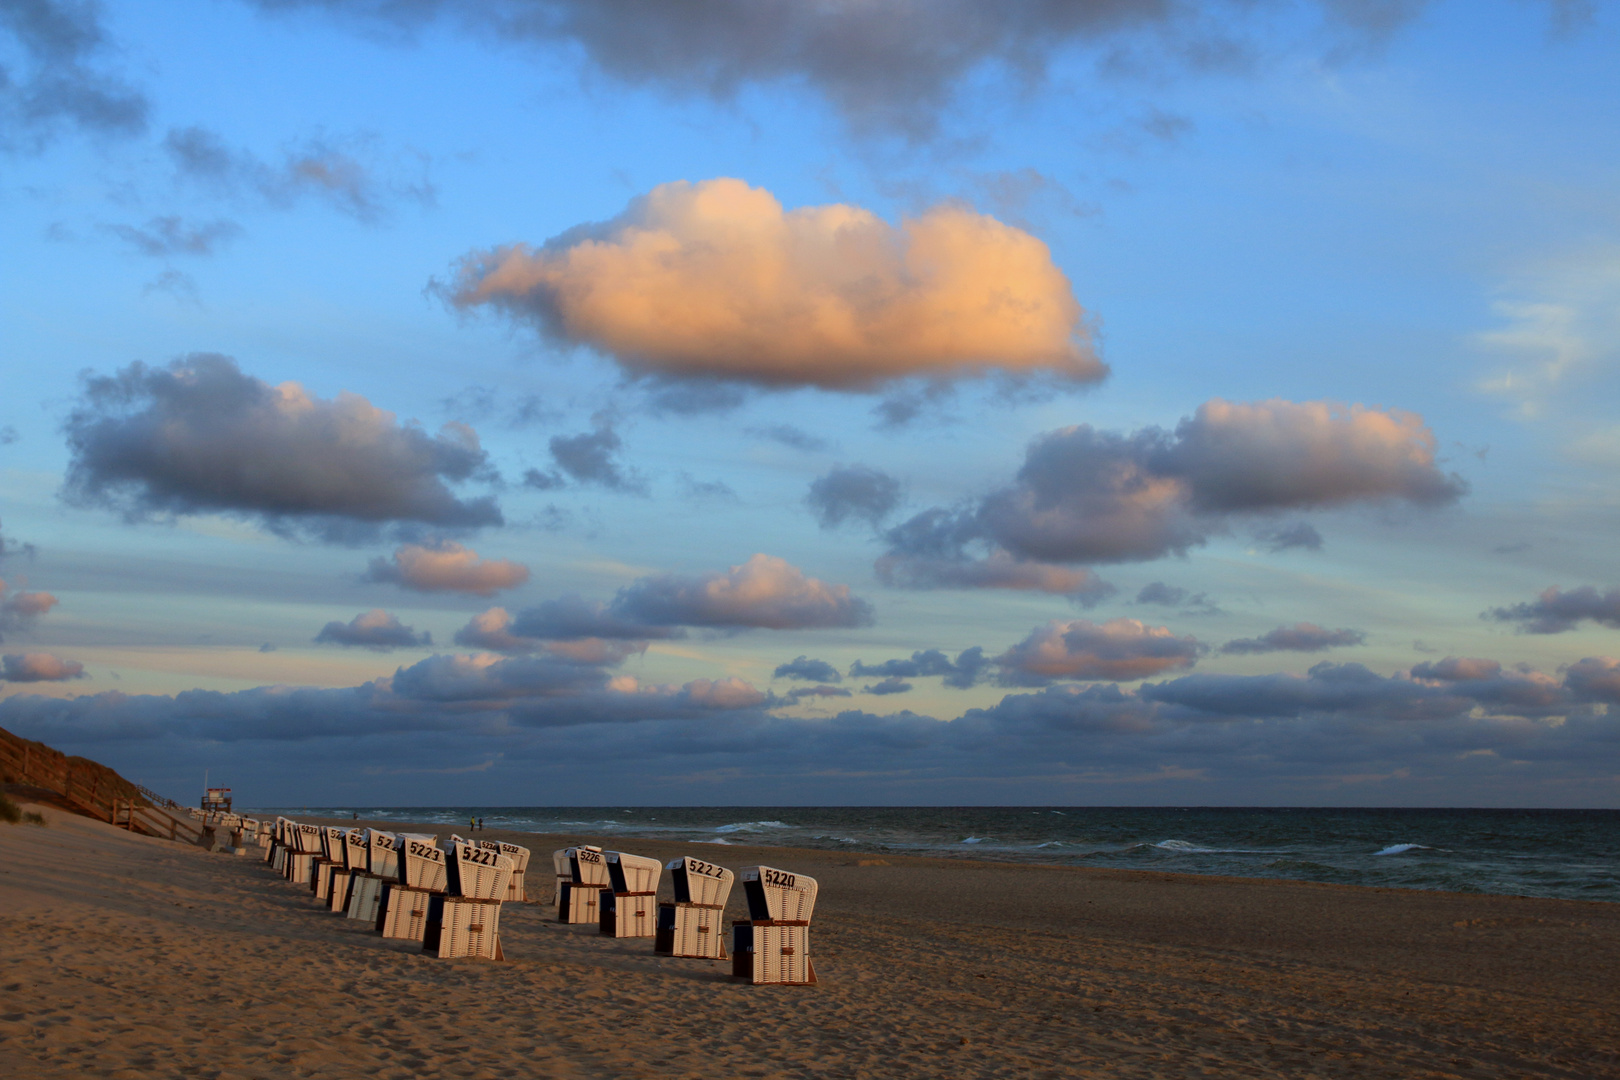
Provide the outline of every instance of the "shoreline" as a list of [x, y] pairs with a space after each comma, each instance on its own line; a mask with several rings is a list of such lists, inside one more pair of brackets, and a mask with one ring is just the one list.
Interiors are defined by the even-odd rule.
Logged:
[[[1079, 853], [1037, 854], [1030, 848], [960, 846], [950, 850], [899, 850], [877, 841], [847, 841], [837, 845], [805, 846], [788, 842], [757, 842], [766, 833], [739, 830], [731, 832], [694, 826], [666, 826], [640, 831], [645, 823], [621, 823], [610, 833], [595, 831], [588, 827], [600, 822], [582, 822], [582, 829], [550, 831], [489, 827], [511, 842], [522, 842], [512, 837], [532, 837], [543, 846], [560, 838], [591, 837], [583, 841], [610, 849], [632, 845], [686, 845], [704, 848], [813, 852], [820, 856], [878, 859], [928, 859], [952, 863], [990, 863], [1011, 866], [1042, 866], [1051, 868], [1105, 870], [1153, 875], [1164, 874], [1252, 881], [1292, 882], [1360, 888], [1463, 895], [1554, 899], [1620, 905], [1620, 894], [1607, 880], [1601, 883], [1608, 896], [1581, 896], [1573, 886], [1558, 889], [1543, 884], [1540, 891], [1514, 891], [1507, 887], [1492, 889], [1475, 882], [1433, 883], [1333, 880], [1365, 873], [1356, 869], [1316, 861], [1330, 856], [1288, 848], [1229, 851], [1199, 847], [1176, 847], [1182, 841], [1170, 840], [1158, 844], [1141, 841], [1127, 845], [1128, 849], [1152, 848], [1168, 853], [1160, 858], [1182, 860], [1204, 856], [1256, 855], [1277, 860], [1296, 859], [1319, 867], [1318, 872], [1285, 869], [1267, 873], [1241, 872], [1252, 867], [1202, 869], [1180, 865], [1120, 865], [1121, 858], [1132, 857], [1130, 850], [1104, 848]], [[465, 819], [446, 823], [403, 817], [372, 818], [361, 816], [359, 825], [443, 833], [466, 832]], [[311, 816], [308, 812], [271, 809], [244, 813], [272, 816], [278, 814], [334, 825], [356, 824], [350, 817]], [[784, 809], [763, 807], [701, 808], [705, 810], [772, 811]], [[672, 832], [698, 833], [713, 839], [669, 839]], [[1554, 813], [1615, 815], [1620, 819], [1620, 811], [1554, 811]], [[1437, 850], [1437, 844], [1411, 844], [1423, 851]], [[1359, 852], [1360, 857], [1381, 857], [1388, 852]], [[1338, 808], [1309, 808], [1337, 814]], [[712, 852], [710, 857], [725, 861], [726, 856]], [[431, 809], [411, 807], [400, 811]], [[490, 808], [496, 815], [503, 808]], [[1395, 844], [1399, 850], [1409, 845]], [[1441, 848], [1448, 855], [1457, 853]]]
[[[729, 979], [729, 964], [654, 958], [648, 940], [602, 938], [590, 927], [558, 925], [545, 904], [506, 905], [500, 926], [507, 962], [440, 961], [325, 911], [259, 862], [135, 835], [46, 808], [48, 827], [0, 826], [0, 944], [7, 959], [0, 1030], [0, 1073], [25, 1078], [213, 1075], [228, 1080], [290, 1076], [399, 1078], [530, 1075], [565, 1077], [1084, 1077], [1586, 1077], [1619, 1073], [1620, 909], [1609, 902], [1494, 896], [1247, 878], [727, 845], [730, 868], [760, 862], [814, 875], [822, 885], [811, 937], [820, 986], [755, 988]], [[530, 895], [549, 895], [551, 845], [592, 839], [488, 830], [475, 835], [531, 848]], [[607, 844], [664, 859], [706, 845], [614, 840]], [[742, 917], [737, 889], [727, 918]]]

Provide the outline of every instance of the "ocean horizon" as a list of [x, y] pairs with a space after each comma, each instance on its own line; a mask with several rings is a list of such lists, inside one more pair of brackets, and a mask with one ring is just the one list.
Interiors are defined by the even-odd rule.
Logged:
[[723, 846], [742, 844], [901, 855], [1102, 867], [1414, 889], [1620, 902], [1620, 810], [1282, 807], [778, 807], [764, 806], [690, 807], [353, 806], [269, 807], [247, 812], [440, 824], [453, 831], [479, 815], [491, 829], [609, 840], [651, 839]]

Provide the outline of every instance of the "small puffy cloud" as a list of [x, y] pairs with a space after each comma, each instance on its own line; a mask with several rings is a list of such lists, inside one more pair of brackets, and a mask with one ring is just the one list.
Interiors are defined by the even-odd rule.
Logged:
[[553, 460], [561, 471], [577, 482], [630, 493], [645, 494], [647, 490], [646, 482], [623, 468], [613, 457], [622, 448], [622, 441], [612, 427], [604, 424], [592, 431], [573, 436], [550, 438], [549, 447]]
[[1118, 618], [1099, 624], [1085, 620], [1053, 621], [1032, 631], [1029, 636], [994, 660], [1000, 669], [997, 681], [1004, 685], [1040, 686], [1061, 679], [1088, 680], [1135, 680], [1193, 666], [1205, 649], [1193, 636], [1175, 636], [1167, 627], [1150, 627], [1136, 619]]
[[1287, 626], [1280, 626], [1257, 638], [1233, 639], [1220, 648], [1221, 653], [1246, 655], [1281, 651], [1316, 652], [1338, 647], [1357, 646], [1365, 643], [1366, 633], [1352, 629], [1326, 629], [1310, 623], [1302, 622]]
[[1620, 659], [1609, 657], [1589, 657], [1569, 666], [1565, 671], [1565, 684], [1579, 699], [1609, 703], [1612, 717], [1615, 708], [1620, 706]]
[[1189, 597], [1188, 590], [1156, 581], [1143, 587], [1136, 596], [1136, 604], [1154, 604], [1175, 607], [1182, 605]]
[[473, 550], [451, 540], [428, 545], [403, 545], [388, 560], [380, 557], [371, 560], [364, 579], [372, 582], [393, 583], [412, 590], [425, 592], [444, 591], [464, 592], [487, 597], [500, 590], [514, 588], [528, 581], [531, 572], [524, 564], [504, 559], [483, 559]]
[[25, 653], [21, 654], [7, 654], [0, 658], [0, 680], [14, 683], [67, 681], [86, 677], [82, 664], [76, 661], [62, 659], [47, 653]]
[[[504, 609], [495, 607], [474, 616], [453, 636], [456, 644], [483, 651], [516, 654], [543, 652], [578, 663], [602, 666], [616, 666], [629, 657], [646, 652], [647, 637], [658, 636], [657, 628], [633, 627], [642, 635], [638, 638], [592, 636], [579, 631], [592, 628], [602, 629], [602, 623], [587, 609], [582, 612], [576, 608], [573, 618], [568, 617], [566, 599], [563, 608], [553, 606], [528, 613], [524, 629], [545, 632], [538, 637], [514, 631], [516, 619]], [[576, 598], [566, 598], [582, 605]], [[614, 630], [626, 629], [615, 625]]]
[[1583, 586], [1566, 591], [1555, 586], [1542, 591], [1534, 601], [1491, 609], [1484, 614], [1485, 618], [1497, 621], [1518, 623], [1520, 632], [1539, 634], [1553, 634], [1573, 630], [1582, 620], [1591, 620], [1609, 628], [1620, 629], [1620, 586], [1601, 591], [1592, 586]]
[[366, 648], [376, 651], [387, 651], [397, 648], [429, 647], [432, 643], [431, 634], [426, 632], [419, 634], [412, 628], [402, 624], [397, 617], [381, 609], [374, 609], [358, 615], [348, 623], [336, 621], [328, 622], [313, 640], [317, 643]]
[[785, 211], [772, 194], [734, 179], [667, 183], [638, 198], [612, 222], [578, 227], [537, 248], [519, 244], [473, 253], [462, 260], [447, 293], [458, 308], [488, 306], [534, 325], [552, 341], [595, 347], [634, 375], [727, 380], [767, 386], [862, 390], [909, 377], [945, 378], [991, 373], [1092, 383], [1107, 374], [1086, 337], [1082, 311], [1044, 242], [1022, 231], [958, 205], [938, 206], [895, 227], [860, 207], [833, 204]]
[[893, 659], [874, 665], [870, 665], [858, 660], [850, 667], [850, 676], [855, 677], [909, 677], [942, 676], [954, 673], [956, 669], [953, 663], [940, 649], [915, 651], [909, 659]]
[[1307, 522], [1296, 522], [1288, 525], [1281, 525], [1259, 529], [1255, 533], [1255, 538], [1268, 552], [1277, 553], [1294, 549], [1317, 551], [1321, 550], [1324, 542], [1319, 532]]
[[773, 678], [789, 678], [798, 680], [820, 682], [841, 682], [841, 676], [837, 669], [827, 662], [817, 659], [811, 659], [803, 654], [793, 660], [780, 665], [774, 670]]
[[987, 673], [993, 662], [985, 658], [982, 647], [975, 646], [962, 651], [954, 661], [939, 649], [917, 650], [907, 659], [895, 658], [871, 665], [859, 660], [851, 664], [850, 673], [852, 677], [869, 677], [882, 678], [890, 684], [906, 678], [942, 677], [943, 685], [959, 689], [967, 689], [979, 682]]
[[156, 515], [224, 513], [258, 518], [277, 531], [307, 530], [330, 539], [352, 539], [401, 523], [467, 529], [503, 522], [493, 497], [458, 499], [448, 485], [487, 475], [489, 463], [472, 428], [450, 423], [434, 436], [351, 393], [323, 401], [291, 381], [274, 387], [242, 372], [230, 357], [197, 353], [160, 369], [135, 363], [110, 376], [87, 376], [83, 393], [64, 425], [72, 457], [63, 491], [71, 502], [115, 508], [133, 520]]
[[541, 645], [538, 639], [516, 635], [511, 632], [512, 616], [504, 608], [494, 607], [473, 616], [466, 625], [456, 631], [453, 641], [458, 645], [483, 651], [509, 653], [527, 653], [537, 651]]
[[973, 508], [925, 511], [887, 532], [892, 556], [941, 558], [977, 542], [1004, 550], [1017, 559], [1057, 563], [1145, 561], [1183, 552], [1226, 530], [1237, 515], [1268, 515], [1287, 510], [1401, 501], [1425, 507], [1454, 503], [1468, 488], [1461, 478], [1439, 471], [1434, 436], [1414, 414], [1327, 402], [1296, 403], [1278, 400], [1243, 405], [1214, 399], [1170, 432], [1152, 427], [1123, 436], [1080, 425], [1048, 433], [1033, 442], [1014, 484], [992, 493]]
[[866, 686], [862, 692], [867, 694], [883, 696], [909, 692], [913, 689], [913, 685], [897, 676], [892, 676], [874, 684]]
[[4, 580], [0, 580], [0, 641], [4, 640], [4, 633], [27, 629], [38, 618], [46, 614], [59, 603], [57, 598], [47, 592], [12, 590]]
[[834, 529], [850, 521], [864, 522], [875, 529], [898, 507], [902, 497], [902, 485], [898, 480], [877, 469], [862, 465], [836, 467], [812, 482], [806, 500], [822, 529]]
[[847, 628], [870, 625], [874, 619], [870, 604], [851, 594], [848, 586], [829, 584], [810, 577], [781, 558], [758, 553], [743, 564], [731, 567], [727, 572], [690, 576], [663, 574], [642, 578], [621, 590], [612, 603], [613, 612], [656, 626], [687, 626], [726, 629], [762, 628], [769, 629]]

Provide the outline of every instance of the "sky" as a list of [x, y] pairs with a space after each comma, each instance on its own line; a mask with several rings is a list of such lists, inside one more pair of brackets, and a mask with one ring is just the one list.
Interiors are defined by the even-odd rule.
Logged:
[[107, 763], [159, 792], [191, 802], [207, 776], [247, 805], [1303, 805], [1616, 807], [1620, 799], [1620, 5], [1593, 0], [1026, 0], [594, 0], [0, 0], [0, 727]]

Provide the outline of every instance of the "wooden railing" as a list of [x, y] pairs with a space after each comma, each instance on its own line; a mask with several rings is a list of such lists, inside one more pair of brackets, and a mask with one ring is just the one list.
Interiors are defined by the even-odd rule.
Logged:
[[115, 771], [90, 759], [66, 755], [45, 744], [22, 738], [0, 727], [0, 781], [37, 787], [51, 793], [74, 811], [117, 826], [175, 840], [194, 842], [202, 837], [202, 827], [173, 802], [123, 778]]

